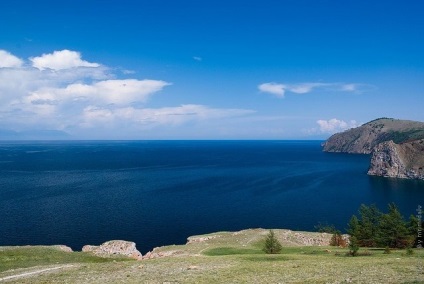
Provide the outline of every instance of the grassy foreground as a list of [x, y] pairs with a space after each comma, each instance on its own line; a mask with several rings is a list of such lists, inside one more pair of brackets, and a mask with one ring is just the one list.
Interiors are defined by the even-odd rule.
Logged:
[[[267, 231], [260, 229], [240, 231], [235, 233], [223, 232], [198, 237], [188, 245], [160, 247], [154, 251], [158, 253], [169, 254], [169, 256], [138, 261], [119, 258], [99, 258], [87, 253], [77, 252], [70, 253], [47, 247], [9, 247], [0, 248], [0, 282], [5, 283], [424, 283], [424, 249], [415, 249], [413, 256], [407, 256], [404, 250], [395, 250], [388, 254], [379, 249], [369, 249], [366, 254], [355, 257], [346, 256], [347, 249], [323, 246], [305, 246], [288, 237], [285, 230], [274, 230], [284, 245], [282, 253], [277, 255], [267, 255], [261, 251], [262, 240]], [[12, 279], [5, 279], [5, 277], [54, 267], [58, 269]], [[309, 233], [311, 238], [315, 238], [317, 234]], [[359, 252], [366, 252], [363, 248]]]

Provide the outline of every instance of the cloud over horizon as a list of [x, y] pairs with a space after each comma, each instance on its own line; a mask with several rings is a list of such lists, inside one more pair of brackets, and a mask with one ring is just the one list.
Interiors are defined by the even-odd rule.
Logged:
[[212, 119], [220, 119], [251, 114], [253, 110], [239, 109], [213, 108], [208, 106], [196, 104], [182, 104], [178, 106], [164, 106], [153, 108], [145, 106], [152, 96], [173, 84], [164, 80], [142, 79], [118, 79], [116, 74], [104, 65], [83, 60], [79, 52], [67, 50], [57, 51], [36, 57], [30, 57], [27, 62], [1, 49], [0, 56], [0, 117], [0, 129], [9, 129], [15, 131], [24, 131], [30, 129], [44, 129], [68, 131], [75, 134], [93, 129], [97, 130], [102, 129], [118, 133], [122, 131], [129, 133], [162, 125], [176, 126], [192, 121], [200, 121]]

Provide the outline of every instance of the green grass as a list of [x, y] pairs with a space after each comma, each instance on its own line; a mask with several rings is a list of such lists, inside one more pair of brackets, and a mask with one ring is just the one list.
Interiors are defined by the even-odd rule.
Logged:
[[114, 261], [127, 261], [132, 259], [126, 258], [101, 258], [87, 253], [77, 252], [73, 252], [71, 253], [58, 250], [60, 249], [45, 247], [17, 247], [15, 248], [8, 248], [0, 251], [0, 272], [6, 271], [11, 269], [26, 268], [36, 266], [60, 264], [77, 263], [102, 263]]
[[[420, 267], [424, 265], [424, 249], [414, 249], [413, 256], [406, 256], [406, 250], [392, 250], [391, 254], [384, 254], [384, 249], [360, 248], [359, 253], [368, 251], [370, 255], [353, 257], [345, 255], [349, 249], [326, 246], [298, 246], [291, 241], [286, 241], [280, 254], [270, 255], [262, 252], [263, 239], [269, 230], [253, 229], [234, 234], [230, 232], [216, 233], [216, 237], [207, 241], [175, 246], [161, 247], [158, 251], [177, 251], [182, 252], [174, 256], [138, 261], [120, 261], [123, 259], [104, 259], [82, 252], [67, 253], [52, 248], [38, 247], [0, 248], [0, 278], [28, 271], [32, 271], [53, 265], [76, 264], [71, 267], [17, 279], [15, 283], [50, 283], [146, 283], [150, 284], [163, 283], [312, 283], [424, 283], [424, 274], [420, 274]], [[287, 232], [276, 230], [280, 237]], [[316, 238], [318, 236], [311, 233], [310, 237]], [[18, 270], [11, 269], [22, 268]]]
[[265, 254], [264, 252], [258, 249], [252, 249], [254, 248], [248, 249], [244, 248], [226, 247], [216, 247], [218, 248], [213, 248], [205, 251], [203, 254], [207, 256], [215, 256], [232, 255], [236, 255], [255, 254]]

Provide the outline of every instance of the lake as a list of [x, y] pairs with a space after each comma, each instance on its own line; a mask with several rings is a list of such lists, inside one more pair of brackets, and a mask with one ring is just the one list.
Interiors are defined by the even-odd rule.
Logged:
[[424, 181], [371, 177], [366, 174], [369, 163], [369, 155], [322, 153], [321, 141], [75, 141], [15, 142], [1, 141], [0, 148], [0, 245], [65, 244], [78, 251], [86, 244], [97, 245], [107, 240], [120, 239], [136, 242], [138, 248], [143, 254], [157, 246], [185, 243], [188, 236], [219, 231], [232, 231], [250, 228], [285, 228], [295, 230], [313, 230], [318, 223], [333, 224], [343, 232], [352, 214], [356, 214], [361, 203], [368, 204], [374, 203], [385, 212], [388, 202], [395, 202], [405, 217], [415, 213], [417, 205], [424, 205]]

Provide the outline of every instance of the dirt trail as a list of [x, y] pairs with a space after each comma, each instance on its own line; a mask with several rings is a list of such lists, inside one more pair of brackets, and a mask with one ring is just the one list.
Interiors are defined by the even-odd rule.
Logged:
[[74, 267], [74, 265], [64, 265], [62, 266], [54, 267], [42, 269], [24, 273], [13, 275], [1, 278], [0, 277], [0, 281], [10, 280], [16, 278], [24, 277], [42, 273], [45, 272], [55, 270], [66, 268]]

